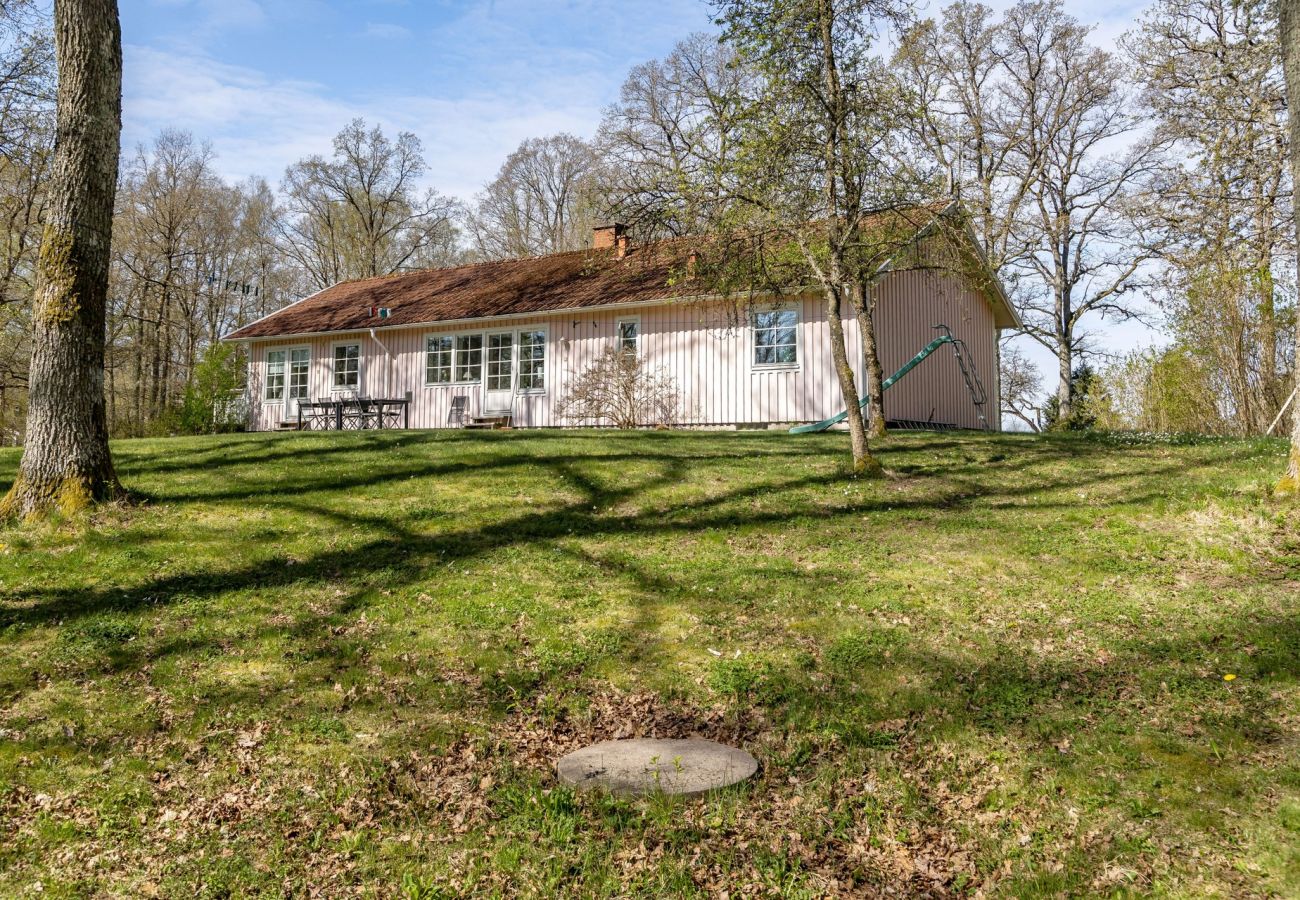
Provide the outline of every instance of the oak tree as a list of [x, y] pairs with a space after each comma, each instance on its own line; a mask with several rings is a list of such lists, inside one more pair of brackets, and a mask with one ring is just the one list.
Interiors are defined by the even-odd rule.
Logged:
[[46, 214], [36, 272], [28, 414], [24, 451], [17, 479], [0, 505], [0, 515], [35, 516], [56, 509], [69, 513], [121, 493], [109, 450], [104, 393], [105, 317], [121, 124], [122, 49], [117, 0], [54, 0], [55, 56], [58, 70], [57, 127]]

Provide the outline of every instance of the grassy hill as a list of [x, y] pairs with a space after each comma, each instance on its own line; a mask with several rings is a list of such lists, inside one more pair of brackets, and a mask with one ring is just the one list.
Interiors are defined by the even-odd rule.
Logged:
[[[894, 435], [879, 445], [890, 480], [864, 483], [843, 476], [844, 437], [743, 433], [461, 433], [385, 432], [126, 441], [115, 446], [121, 476], [146, 502], [38, 530], [0, 529], [0, 894], [57, 896], [406, 895], [744, 895], [747, 886], [790, 897], [867, 893], [1031, 895], [1145, 893], [1234, 896], [1300, 894], [1300, 516], [1269, 499], [1283, 443], [935, 434]], [[757, 780], [702, 800], [621, 801], [559, 789], [550, 775], [555, 756], [600, 737], [694, 733], [743, 744], [762, 762]], [[11, 480], [18, 453], [1, 451], [0, 486]]]

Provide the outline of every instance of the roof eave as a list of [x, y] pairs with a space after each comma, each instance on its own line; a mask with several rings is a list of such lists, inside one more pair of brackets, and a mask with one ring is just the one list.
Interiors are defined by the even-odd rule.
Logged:
[[[392, 331], [419, 328], [447, 327], [503, 320], [603, 311], [617, 309], [641, 308], [671, 304], [701, 303], [735, 299], [736, 294], [701, 294], [668, 296], [646, 300], [585, 306], [579, 306], [463, 318], [412, 322], [380, 326], [368, 324], [345, 328], [308, 332], [289, 332], [239, 337], [236, 330], [220, 340], [246, 343], [322, 337], [370, 331]], [[811, 284], [786, 289], [755, 291], [751, 296], [755, 298], [798, 295], [816, 290]]]

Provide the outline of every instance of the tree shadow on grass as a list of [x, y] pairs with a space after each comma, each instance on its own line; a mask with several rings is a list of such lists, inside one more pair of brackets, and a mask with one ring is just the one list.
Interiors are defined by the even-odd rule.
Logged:
[[[10, 594], [0, 607], [0, 626], [41, 624], [109, 611], [128, 611], [175, 597], [202, 598], [249, 589], [270, 589], [343, 578], [361, 581], [380, 571], [399, 586], [419, 579], [431, 563], [466, 562], [515, 545], [571, 538], [699, 534], [717, 530], [788, 526], [802, 517], [837, 519], [886, 512], [949, 510], [974, 503], [1034, 499], [1018, 504], [1028, 510], [1071, 506], [1038, 495], [1125, 479], [1185, 478], [1206, 462], [1172, 461], [1137, 472], [1110, 473], [1098, 470], [1084, 479], [1017, 480], [1008, 476], [1035, 464], [1034, 458], [998, 463], [999, 484], [989, 485], [986, 468], [977, 461], [944, 471], [945, 489], [932, 496], [894, 496], [832, 508], [802, 506], [786, 509], [741, 511], [735, 507], [758, 498], [770, 505], [795, 492], [844, 481], [839, 471], [769, 479], [707, 496], [623, 514], [607, 514], [605, 510], [680, 481], [690, 466], [726, 457], [720, 453], [687, 454], [663, 452], [591, 454], [578, 460], [512, 453], [472, 463], [449, 461], [333, 477], [305, 460], [303, 481], [266, 490], [278, 506], [340, 526], [370, 529], [377, 535], [356, 547], [323, 550], [302, 561], [278, 557], [254, 561], [222, 571], [193, 571], [157, 577], [131, 587], [78, 588], [40, 587]], [[487, 472], [524, 465], [545, 467], [561, 483], [577, 492], [579, 499], [551, 508], [531, 509], [479, 526], [424, 533], [403, 524], [396, 515], [347, 512], [307, 500], [309, 496], [351, 491], [400, 479], [434, 478], [468, 471]], [[657, 469], [654, 475], [609, 486], [581, 469], [588, 462], [649, 464]], [[244, 501], [257, 494], [244, 489], [211, 493], [157, 492], [159, 502]], [[1158, 490], [1125, 494], [1121, 503], [1139, 504], [1160, 496]], [[1076, 453], [1051, 447], [1038, 462]]]

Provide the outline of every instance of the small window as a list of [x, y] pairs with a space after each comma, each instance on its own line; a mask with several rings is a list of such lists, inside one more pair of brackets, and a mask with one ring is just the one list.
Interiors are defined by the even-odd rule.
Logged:
[[792, 366], [798, 364], [797, 345], [797, 328], [799, 321], [798, 312], [792, 309], [775, 309], [755, 312], [754, 317], [754, 366]]
[[639, 335], [639, 320], [622, 320], [617, 323], [618, 339], [618, 346], [620, 350], [634, 354], [638, 353]]
[[545, 367], [546, 335], [545, 331], [527, 331], [519, 333], [519, 372], [518, 389], [522, 391], [531, 390], [543, 390], [545, 386]]
[[426, 384], [443, 384], [452, 382], [453, 372], [453, 353], [454, 341], [453, 336], [444, 336], [428, 337], [426, 344]]
[[274, 350], [267, 353], [267, 369], [265, 399], [269, 401], [276, 401], [283, 400], [286, 380], [286, 366], [287, 352], [283, 350]]
[[359, 366], [360, 344], [347, 344], [334, 346], [333, 388], [337, 390], [351, 389], [356, 390], [359, 385]]
[[455, 340], [455, 381], [465, 383], [476, 383], [482, 381], [483, 335], [460, 335]]

